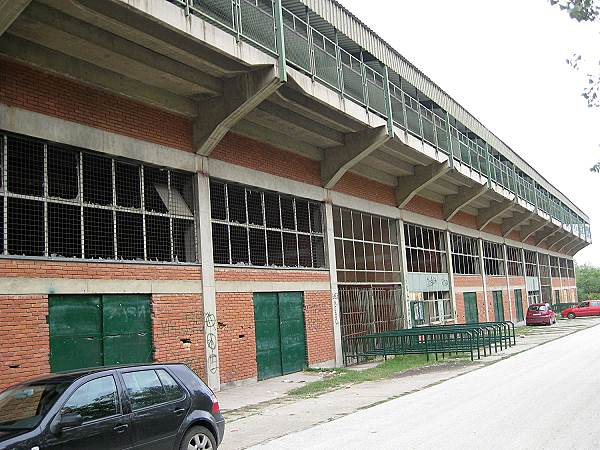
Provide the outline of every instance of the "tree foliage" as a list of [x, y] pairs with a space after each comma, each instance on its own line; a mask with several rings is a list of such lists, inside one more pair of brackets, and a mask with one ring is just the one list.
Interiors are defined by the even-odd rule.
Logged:
[[556, 5], [562, 10], [569, 14], [569, 16], [579, 22], [594, 21], [598, 19], [600, 11], [600, 7], [596, 4], [596, 0], [549, 0], [552, 5]]
[[600, 299], [600, 268], [588, 265], [576, 266], [577, 292], [580, 300]]

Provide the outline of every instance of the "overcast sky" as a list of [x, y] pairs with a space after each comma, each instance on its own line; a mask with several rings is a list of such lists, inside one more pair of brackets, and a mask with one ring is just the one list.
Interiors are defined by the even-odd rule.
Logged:
[[579, 24], [544, 0], [338, 0], [441, 87], [519, 154], [590, 217], [593, 237], [597, 243], [579, 252], [575, 258], [578, 263], [600, 265], [600, 225], [600, 174], [589, 173], [589, 167], [600, 160], [600, 108], [590, 109], [581, 95], [586, 79], [583, 73], [576, 72], [565, 62], [575, 51], [592, 61], [600, 59], [600, 25]]

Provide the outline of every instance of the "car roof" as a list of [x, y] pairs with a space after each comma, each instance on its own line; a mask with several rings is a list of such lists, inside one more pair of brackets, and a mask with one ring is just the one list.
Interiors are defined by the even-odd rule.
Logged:
[[185, 364], [179, 363], [157, 363], [153, 364], [129, 364], [105, 366], [88, 368], [54, 373], [24, 381], [23, 383], [40, 382], [44, 381], [59, 382], [65, 382], [72, 383], [78, 379], [92, 374], [111, 371], [118, 369], [141, 368], [152, 368], [174, 366], [182, 366]]

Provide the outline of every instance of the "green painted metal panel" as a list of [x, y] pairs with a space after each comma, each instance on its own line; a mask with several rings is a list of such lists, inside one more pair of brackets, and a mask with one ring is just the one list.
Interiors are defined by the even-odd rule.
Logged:
[[515, 305], [517, 321], [519, 322], [524, 320], [524, 316], [522, 298], [522, 292], [519, 288], [514, 290], [515, 298]]
[[495, 321], [499, 322], [500, 321], [504, 321], [504, 313], [502, 297], [502, 291], [493, 291], [494, 316]]
[[283, 374], [286, 374], [303, 370], [306, 364], [306, 350], [305, 329], [303, 299], [302, 293], [298, 292], [290, 292], [288, 293], [279, 293], [279, 300], [280, 331], [281, 339], [282, 369]]
[[472, 292], [465, 292], [463, 295], [464, 299], [465, 311], [465, 319], [466, 323], [475, 323], [479, 322], [478, 313], [477, 300], [476, 293]]
[[281, 348], [278, 297], [276, 293], [255, 293], [253, 297], [255, 326], [256, 351], [258, 374], [258, 379], [261, 380], [282, 375]]
[[104, 365], [140, 363], [148, 363], [152, 361], [151, 319], [150, 297], [141, 295], [105, 295], [102, 300], [103, 320]]
[[101, 298], [97, 296], [49, 296], [50, 364], [52, 372], [57, 372], [87, 367], [102, 366], [101, 302]]

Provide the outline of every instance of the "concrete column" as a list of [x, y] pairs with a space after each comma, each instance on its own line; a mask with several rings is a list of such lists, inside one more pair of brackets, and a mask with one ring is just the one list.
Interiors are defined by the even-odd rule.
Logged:
[[[529, 302], [528, 294], [527, 277], [527, 268], [524, 250], [523, 248], [520, 249], [521, 255], [522, 264], [523, 272], [523, 277], [525, 280], [525, 295], [527, 303], [528, 306]], [[524, 313], [525, 315], [525, 310]]]
[[505, 273], [507, 288], [507, 292], [509, 307], [510, 321], [516, 321], [516, 317], [513, 314], [513, 310], [512, 295], [510, 285], [510, 278], [508, 270], [507, 245], [503, 244], [503, 253], [504, 259]]
[[486, 321], [490, 321], [489, 308], [488, 304], [487, 291], [487, 283], [485, 271], [485, 267], [483, 255], [483, 240], [480, 238], [478, 238], [479, 255], [482, 280], [485, 312]]
[[453, 306], [453, 318], [455, 323], [457, 323], [457, 310], [455, 293], [454, 282], [454, 278], [453, 263], [451, 251], [451, 246], [450, 233], [447, 229], [445, 232], [446, 253], [447, 261], [447, 266], [449, 278], [449, 291], [451, 298]]
[[[538, 280], [539, 290], [538, 289], [539, 297], [538, 301], [541, 302], [542, 300], [542, 293], [541, 276], [539, 260], [539, 252], [535, 251], [536, 259], [536, 263]], [[529, 301], [528, 299], [528, 303], [529, 305]], [[551, 285], [551, 280], [550, 283]]]
[[326, 244], [328, 258], [331, 292], [333, 329], [334, 337], [335, 361], [336, 368], [343, 366], [343, 357], [342, 348], [341, 329], [339, 300], [339, 296], [337, 278], [337, 271], [335, 247], [334, 232], [333, 210], [332, 203], [328, 200], [325, 204]]
[[214, 270], [210, 202], [210, 187], [208, 174], [200, 171], [197, 175], [197, 194], [196, 199], [197, 219], [197, 244], [202, 266], [203, 305], [206, 366], [206, 376], [209, 387], [216, 391], [220, 390], [219, 356], [218, 345], [216, 294]]
[[400, 219], [397, 222], [399, 248], [401, 269], [401, 275], [403, 298], [405, 302], [405, 313], [406, 321], [405, 319], [406, 328], [412, 328], [412, 314], [410, 308], [409, 291], [408, 282], [407, 284], [408, 277], [406, 253], [406, 247], [404, 231], [404, 221]]

